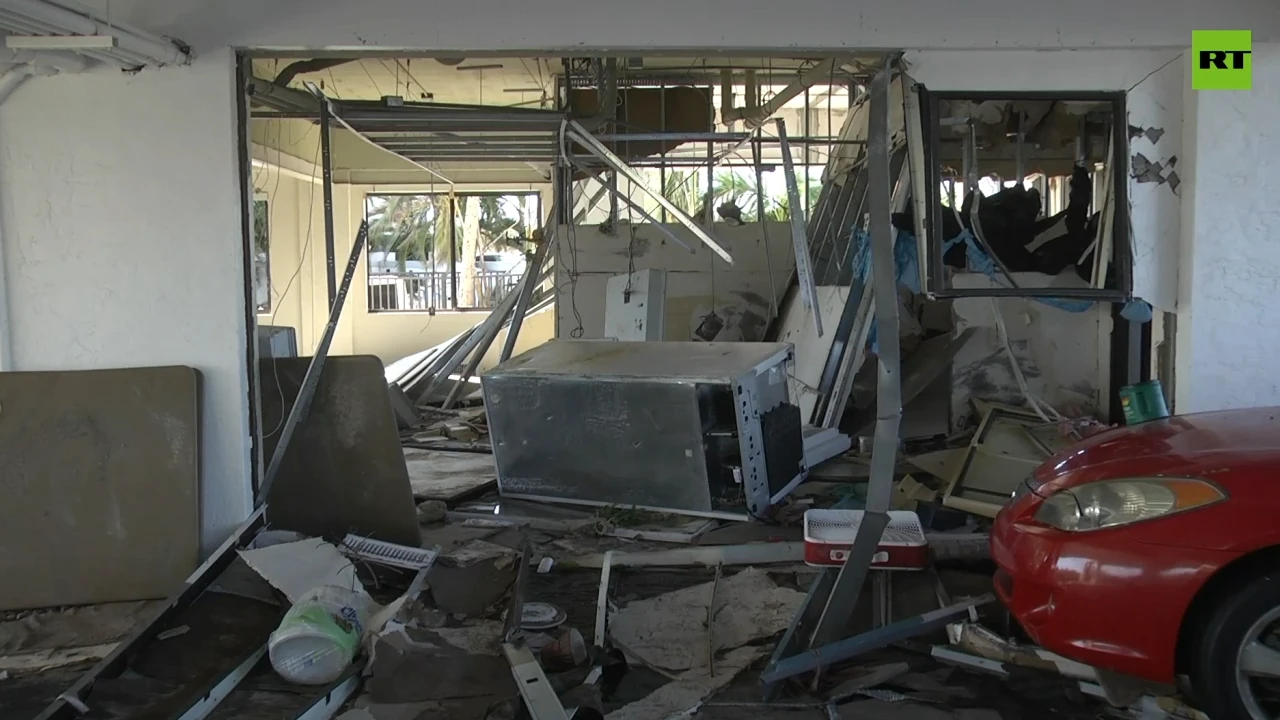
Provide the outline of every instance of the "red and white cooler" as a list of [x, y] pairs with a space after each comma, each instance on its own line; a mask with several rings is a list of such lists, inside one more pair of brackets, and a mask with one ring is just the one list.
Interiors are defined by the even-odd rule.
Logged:
[[[805, 512], [804, 519], [805, 563], [814, 566], [838, 566], [844, 564], [865, 513], [861, 510], [813, 509]], [[921, 570], [928, 564], [928, 543], [917, 514], [909, 511], [888, 511], [889, 521], [876, 550], [871, 568], [888, 570]]]

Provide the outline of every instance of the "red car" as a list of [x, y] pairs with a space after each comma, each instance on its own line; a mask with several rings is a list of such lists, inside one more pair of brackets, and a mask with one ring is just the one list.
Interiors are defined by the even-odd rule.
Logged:
[[991, 537], [998, 595], [1034, 641], [1051, 651], [1098, 668], [1172, 685], [1180, 674], [1189, 677], [1197, 703], [1213, 720], [1280, 718], [1280, 407], [1174, 417], [1101, 433], [1048, 460], [1025, 482], [995, 521]]

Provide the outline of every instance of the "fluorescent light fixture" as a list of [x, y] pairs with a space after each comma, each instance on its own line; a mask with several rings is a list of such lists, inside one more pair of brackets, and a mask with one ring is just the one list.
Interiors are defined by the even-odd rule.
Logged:
[[115, 36], [107, 35], [68, 35], [34, 36], [10, 35], [5, 38], [7, 48], [13, 50], [26, 50], [30, 51], [53, 50], [79, 51], [84, 50], [107, 50], [116, 48], [117, 41]]
[[483, 64], [481, 65], [457, 66], [455, 69], [459, 71], [474, 71], [498, 69], [501, 69], [505, 66], [501, 64]]

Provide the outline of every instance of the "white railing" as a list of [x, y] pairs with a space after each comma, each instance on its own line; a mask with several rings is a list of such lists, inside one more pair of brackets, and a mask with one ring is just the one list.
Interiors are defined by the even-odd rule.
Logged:
[[475, 298], [459, 297], [456, 307], [453, 301], [454, 280], [460, 296], [463, 291], [462, 274], [445, 271], [378, 273], [368, 276], [368, 311], [373, 312], [424, 312], [429, 310], [470, 309], [486, 309], [494, 307], [520, 280], [521, 273], [486, 271], [477, 271], [475, 278]]

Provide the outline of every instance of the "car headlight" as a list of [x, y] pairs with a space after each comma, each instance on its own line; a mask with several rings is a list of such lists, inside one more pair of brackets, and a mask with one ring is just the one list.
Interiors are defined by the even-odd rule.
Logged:
[[1093, 482], [1054, 493], [1043, 502], [1034, 516], [1037, 521], [1058, 529], [1071, 532], [1094, 530], [1125, 525], [1202, 507], [1218, 502], [1226, 498], [1226, 494], [1214, 484], [1202, 480], [1186, 478], [1161, 478], [1155, 477]]

